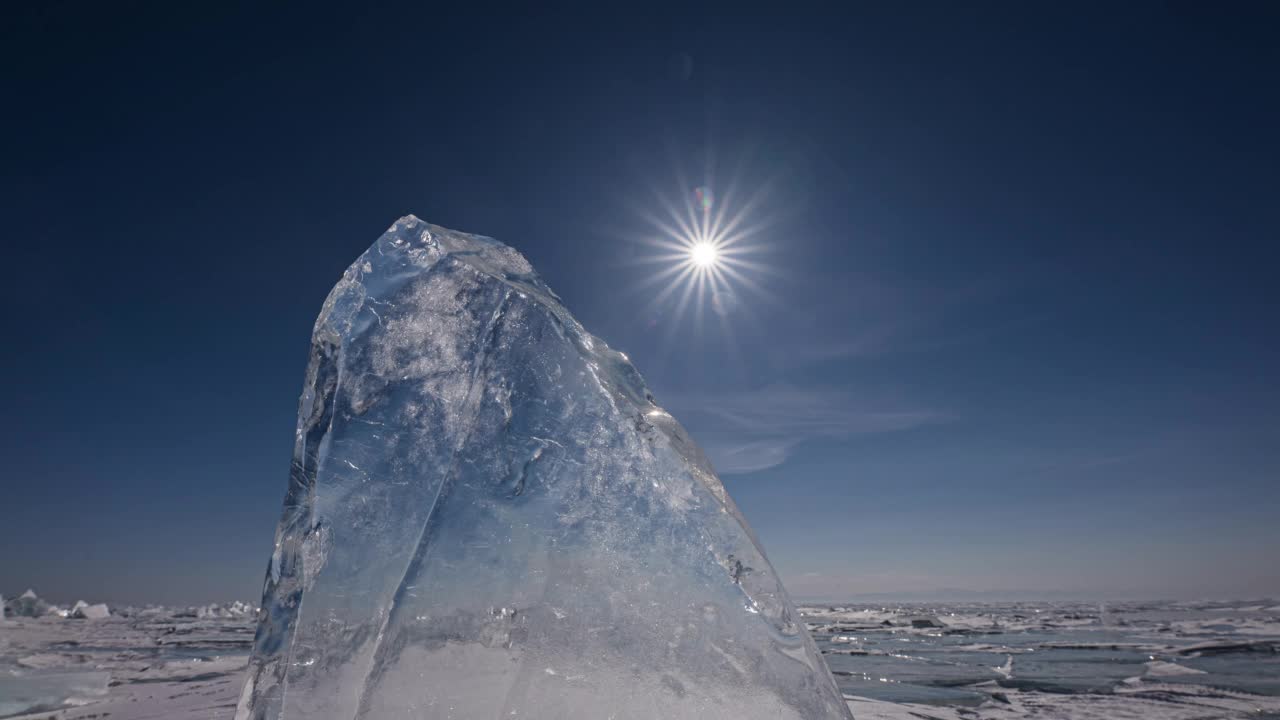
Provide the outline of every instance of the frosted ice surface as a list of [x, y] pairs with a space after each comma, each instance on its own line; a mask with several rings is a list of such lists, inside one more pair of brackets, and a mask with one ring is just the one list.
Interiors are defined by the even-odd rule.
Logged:
[[657, 405], [628, 359], [585, 331], [516, 251], [493, 240], [439, 228], [411, 216], [399, 220], [349, 268], [326, 300], [316, 324], [300, 409], [292, 474], [267, 576], [258, 634], [237, 718], [503, 718], [627, 720], [849, 718], [847, 707], [756, 539], [701, 452], [672, 417]]

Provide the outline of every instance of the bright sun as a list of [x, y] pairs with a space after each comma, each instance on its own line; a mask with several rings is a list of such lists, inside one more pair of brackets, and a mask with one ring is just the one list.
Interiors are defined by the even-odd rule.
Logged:
[[[637, 262], [664, 265], [643, 282], [641, 287], [663, 284], [643, 311], [652, 326], [669, 314], [668, 330], [678, 327], [687, 309], [693, 307], [694, 329], [701, 332], [705, 308], [713, 310], [729, 331], [731, 315], [752, 314], [740, 299], [742, 288], [767, 297], [766, 289], [751, 276], [773, 269], [750, 256], [764, 251], [766, 244], [757, 237], [768, 224], [765, 220], [749, 222], [751, 210], [764, 199], [764, 189], [758, 190], [739, 205], [733, 204], [735, 184], [731, 183], [724, 197], [717, 200], [709, 186], [697, 187], [681, 201], [673, 201], [655, 189], [655, 197], [666, 213], [642, 209], [641, 213], [658, 232], [646, 232], [640, 239], [658, 251], [635, 258]], [[687, 187], [687, 183], [680, 177], [678, 186]]]
[[718, 257], [716, 246], [709, 242], [699, 242], [690, 246], [690, 256], [693, 263], [700, 268], [711, 268], [716, 264]]

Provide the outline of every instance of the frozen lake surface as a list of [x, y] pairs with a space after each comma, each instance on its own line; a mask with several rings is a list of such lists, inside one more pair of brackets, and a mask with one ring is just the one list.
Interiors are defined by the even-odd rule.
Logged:
[[[1030, 603], [807, 606], [801, 609], [856, 717], [948, 720], [1027, 717], [1081, 719], [1167, 718], [1173, 720], [1280, 717], [1280, 605], [1268, 601], [1245, 603]], [[0, 716], [65, 720], [230, 719], [234, 714], [253, 631], [253, 617], [228, 606], [194, 609], [123, 610], [108, 619], [12, 618], [0, 622]]]
[[858, 717], [1014, 718], [1019, 717], [1091, 718], [1209, 718], [1280, 717], [1280, 607], [1267, 603], [1013, 603], [814, 606], [800, 608], [840, 686]]

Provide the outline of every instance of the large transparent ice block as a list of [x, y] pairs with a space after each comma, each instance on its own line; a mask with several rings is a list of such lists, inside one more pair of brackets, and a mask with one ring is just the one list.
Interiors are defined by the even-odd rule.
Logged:
[[848, 718], [846, 706], [761, 548], [700, 450], [652, 397], [628, 359], [585, 331], [516, 251], [491, 239], [449, 231], [408, 216], [398, 221], [350, 267], [328, 297], [317, 321], [300, 409], [292, 474], [268, 572], [253, 659], [237, 717], [300, 720], [391, 718], [662, 720]]

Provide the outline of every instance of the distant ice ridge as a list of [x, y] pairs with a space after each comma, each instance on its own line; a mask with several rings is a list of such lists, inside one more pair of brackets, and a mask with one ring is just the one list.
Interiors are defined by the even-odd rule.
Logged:
[[74, 618], [95, 620], [104, 619], [110, 616], [110, 612], [108, 606], [104, 604], [90, 604], [82, 600], [74, 605], [69, 612], [69, 616]]
[[70, 608], [54, 605], [39, 597], [33, 589], [29, 589], [21, 595], [6, 602], [0, 597], [0, 619], [7, 617], [26, 617], [30, 618], [48, 616], [63, 618], [98, 620], [108, 618], [112, 613], [106, 604], [89, 604], [82, 600], [78, 601]]
[[326, 300], [316, 324], [300, 408], [293, 468], [268, 574], [250, 673], [236, 715], [243, 720], [415, 717], [435, 718], [796, 719], [849, 718], [849, 713], [819, 653], [748, 526], [697, 446], [652, 397], [628, 359], [585, 331], [516, 251], [493, 240], [446, 230], [410, 216], [398, 221], [348, 269]]

